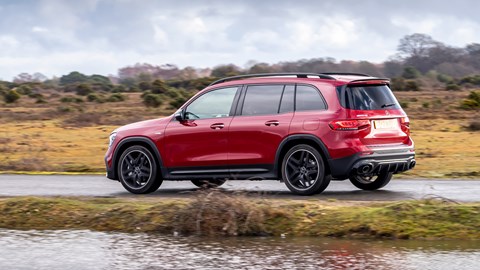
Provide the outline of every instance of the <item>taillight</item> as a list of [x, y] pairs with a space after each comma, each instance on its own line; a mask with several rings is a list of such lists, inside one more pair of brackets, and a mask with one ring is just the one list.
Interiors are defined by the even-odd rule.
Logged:
[[364, 129], [370, 127], [370, 121], [365, 119], [360, 119], [362, 120], [342, 120], [334, 121], [330, 122], [329, 126], [334, 130], [347, 131]]
[[410, 133], [410, 122], [408, 117], [403, 117], [401, 118], [400, 119], [400, 123], [402, 131], [403, 131], [409, 135]]

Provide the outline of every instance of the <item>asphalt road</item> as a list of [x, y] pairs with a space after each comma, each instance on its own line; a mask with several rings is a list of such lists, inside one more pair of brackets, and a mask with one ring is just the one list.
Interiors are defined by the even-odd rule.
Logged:
[[[323, 193], [307, 198], [312, 199], [329, 199], [363, 201], [390, 201], [438, 197], [461, 202], [467, 202], [480, 201], [480, 180], [392, 180], [387, 186], [380, 190], [374, 191], [365, 191], [357, 189], [348, 181], [332, 181], [329, 186]], [[109, 180], [103, 176], [91, 175], [68, 176], [64, 175], [0, 175], [0, 196], [4, 197], [17, 196], [80, 196], [103, 197], [134, 197], [139, 195], [133, 195], [124, 190], [120, 183], [116, 181]], [[221, 188], [228, 191], [247, 191], [249, 194], [275, 198], [306, 199], [305, 197], [292, 195], [283, 183], [271, 180], [259, 181], [243, 181], [235, 180], [226, 182]], [[188, 197], [198, 189], [188, 181], [165, 181], [157, 192], [147, 195], [141, 195], [151, 197]]]

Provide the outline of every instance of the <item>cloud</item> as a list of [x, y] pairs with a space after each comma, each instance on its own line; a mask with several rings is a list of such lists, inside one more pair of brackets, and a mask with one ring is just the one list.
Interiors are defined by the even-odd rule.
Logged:
[[235, 1], [188, 1], [184, 0], [168, 1], [145, 0], [140, 2], [132, 0], [91, 0], [79, 1], [57, 0], [26, 1], [9, 1], [0, 3], [0, 78], [9, 79], [22, 72], [41, 72], [49, 76], [65, 74], [73, 70], [88, 73], [115, 74], [118, 68], [138, 62], [157, 64], [171, 63], [186, 66], [208, 67], [223, 63], [233, 63], [241, 66], [250, 60], [273, 63], [304, 58], [333, 57], [339, 60], [367, 60], [375, 62], [382, 62], [395, 53], [398, 40], [409, 33], [421, 32], [431, 35], [436, 40], [457, 46], [480, 41], [480, 21], [475, 8], [476, 0], [456, 0], [454, 8], [450, 2], [429, 0], [417, 1], [346, 0], [342, 1], [328, 0], [320, 1], [308, 0], [286, 1], [259, 0]]

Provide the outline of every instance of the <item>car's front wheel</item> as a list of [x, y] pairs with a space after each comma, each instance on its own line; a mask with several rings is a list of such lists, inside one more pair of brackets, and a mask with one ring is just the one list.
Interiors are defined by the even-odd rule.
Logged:
[[330, 182], [330, 176], [325, 175], [325, 166], [322, 158], [319, 152], [311, 146], [302, 144], [295, 146], [288, 151], [285, 156], [282, 163], [282, 177], [287, 187], [294, 193], [300, 195], [312, 195], [324, 191]]
[[148, 149], [142, 146], [136, 145], [128, 148], [123, 152], [119, 159], [118, 168], [118, 173], [119, 179], [124, 188], [130, 192], [136, 194], [144, 194], [156, 191], [162, 183], [162, 179], [160, 177], [156, 160]]
[[191, 181], [194, 185], [198, 187], [207, 189], [211, 188], [215, 188], [220, 186], [224, 184], [227, 181], [224, 179], [218, 179], [202, 180], [194, 179], [196, 180], [191, 180]]
[[392, 178], [393, 174], [394, 173], [381, 173], [381, 174], [374, 176], [364, 176], [356, 175], [352, 176], [349, 178], [352, 184], [358, 188], [365, 190], [376, 190], [381, 188], [388, 184]]

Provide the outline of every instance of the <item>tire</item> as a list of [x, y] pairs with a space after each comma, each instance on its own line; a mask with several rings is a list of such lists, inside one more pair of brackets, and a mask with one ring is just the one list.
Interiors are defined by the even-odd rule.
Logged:
[[325, 166], [322, 157], [318, 151], [310, 145], [301, 144], [291, 148], [286, 154], [283, 159], [281, 168], [282, 170], [282, 178], [286, 185], [292, 193], [299, 195], [311, 195], [320, 193], [326, 189], [330, 182], [331, 177], [325, 175]]
[[358, 188], [364, 190], [376, 190], [381, 188], [388, 184], [392, 178], [393, 174], [394, 173], [382, 173], [376, 176], [367, 177], [361, 176], [356, 175], [349, 178], [352, 184]]
[[196, 179], [190, 181], [196, 186], [200, 188], [206, 188], [204, 189], [214, 188], [218, 187], [224, 184], [226, 181], [225, 179], [221, 179], [205, 180], [201, 180]]
[[150, 151], [142, 146], [136, 145], [128, 148], [123, 152], [119, 159], [119, 162], [117, 167], [119, 180], [125, 189], [134, 194], [145, 194], [153, 192], [159, 188], [163, 181], [159, 176], [158, 164]]

